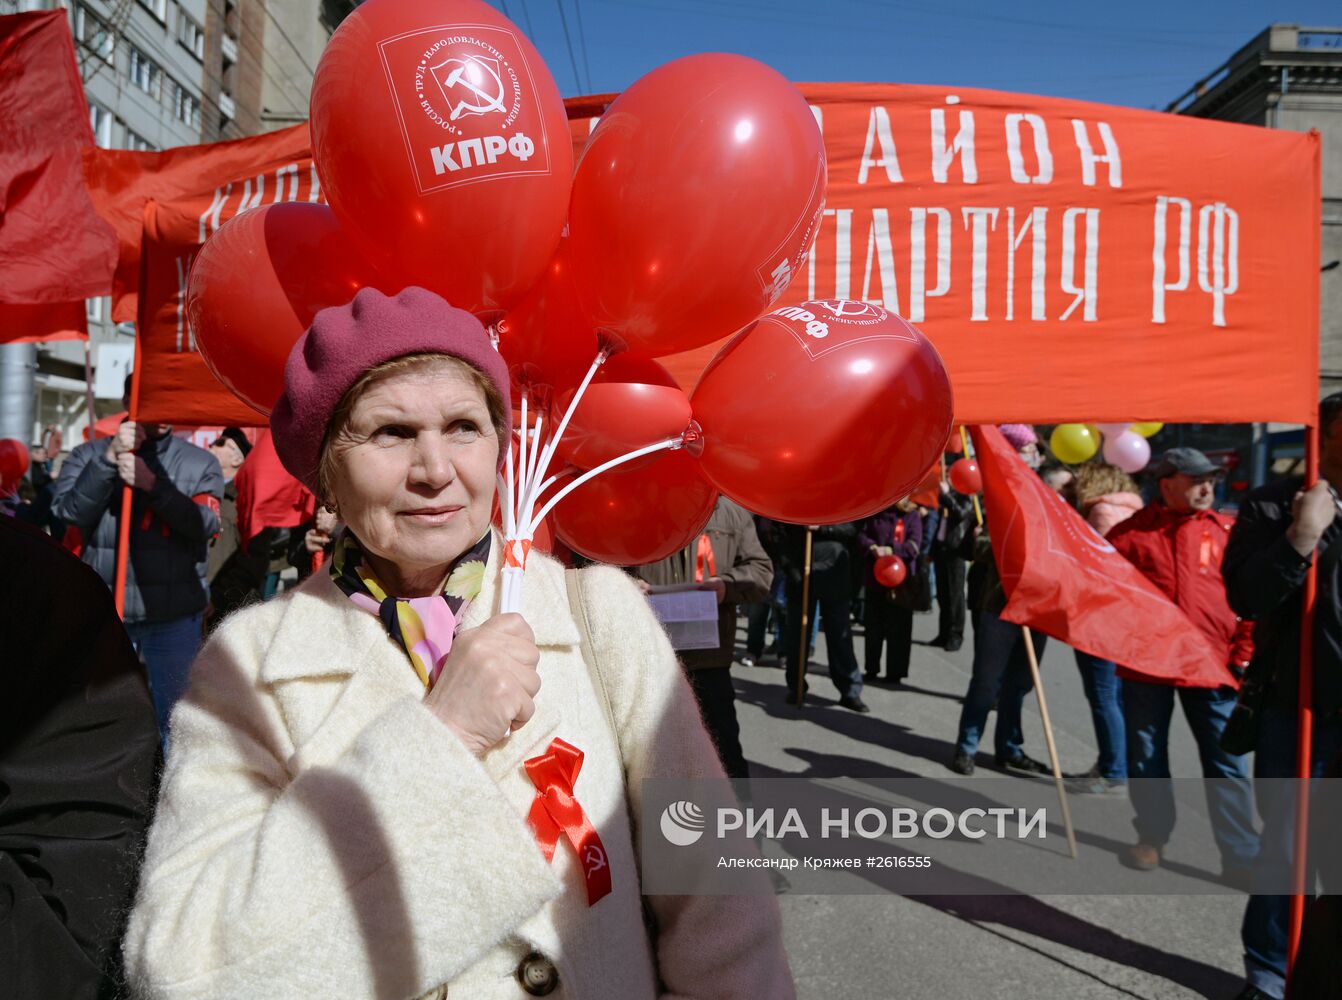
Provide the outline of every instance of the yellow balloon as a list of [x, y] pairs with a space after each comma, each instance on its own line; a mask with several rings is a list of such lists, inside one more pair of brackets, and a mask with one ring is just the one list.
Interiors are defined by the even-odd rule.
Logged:
[[1050, 449], [1057, 460], [1065, 464], [1077, 464], [1087, 461], [1098, 452], [1100, 445], [1100, 436], [1091, 426], [1083, 424], [1061, 424], [1054, 428], [1050, 438]]
[[1131, 429], [1135, 432], [1146, 438], [1150, 438], [1163, 429], [1164, 424], [1160, 422], [1140, 422], [1131, 424]]

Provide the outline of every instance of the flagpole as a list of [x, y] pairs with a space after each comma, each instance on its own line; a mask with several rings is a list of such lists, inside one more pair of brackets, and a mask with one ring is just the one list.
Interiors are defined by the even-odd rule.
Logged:
[[[1076, 840], [1049, 715], [1037, 657], [1030, 627], [1021, 626], [1034, 687], [1037, 695], [1050, 763], [1057, 791], [1071, 858], [1075, 860], [1078, 856]], [[982, 511], [977, 494], [973, 494], [973, 502], [978, 526], [982, 529], [984, 522]], [[963, 448], [966, 457], [970, 457], [970, 448], [966, 429], [962, 424], [961, 431]]]
[[1048, 753], [1055, 783], [1058, 792], [1063, 820], [1070, 854], [1073, 860], [1078, 857], [1076, 840], [1049, 715], [1031, 629], [1027, 626], [1021, 626], [1032, 677], [1038, 699]]
[[798, 646], [800, 653], [797, 674], [796, 701], [799, 710], [804, 704], [804, 696], [806, 684], [805, 678], [807, 663], [809, 659], [809, 591], [812, 555], [812, 529], [808, 526], [806, 530], [804, 553], [803, 584], [802, 591], [801, 632]]
[[[1314, 625], [1317, 597], [1318, 562], [1316, 558], [1311, 560], [1304, 582], [1299, 646], [1296, 791], [1293, 866], [1288, 928], [1287, 969], [1293, 968], [1300, 944], [1305, 908], [1310, 894], [1308, 860], [1310, 793], [1312, 766], [1311, 758], [1313, 723], [1312, 693], [1314, 660]], [[1317, 426], [1306, 427], [1306, 489], [1318, 481], [1319, 450], [1319, 431]]]

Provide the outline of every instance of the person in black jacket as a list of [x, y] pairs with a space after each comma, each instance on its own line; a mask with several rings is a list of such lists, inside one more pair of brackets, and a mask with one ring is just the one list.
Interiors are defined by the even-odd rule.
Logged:
[[0, 516], [0, 549], [7, 558], [0, 588], [0, 634], [5, 635], [4, 696], [0, 698], [0, 984], [0, 994], [10, 1000], [92, 1000], [113, 995], [119, 977], [119, 938], [135, 885], [140, 847], [152, 808], [159, 745], [153, 708], [137, 658], [116, 614], [110, 594], [97, 575], [39, 530]]
[[172, 434], [170, 425], [123, 422], [114, 438], [93, 440], [77, 447], [61, 465], [52, 512], [76, 531], [83, 561], [92, 566], [109, 587], [114, 585], [123, 484], [133, 487], [124, 613], [125, 625], [148, 673], [161, 733], [166, 738], [170, 710], [186, 689], [188, 669], [201, 643], [203, 615], [208, 603], [208, 542], [219, 530], [224, 483], [219, 461], [211, 454]]
[[[1295, 777], [1298, 724], [1299, 670], [1303, 585], [1310, 563], [1318, 559], [1318, 594], [1314, 621], [1312, 773], [1317, 777], [1342, 747], [1342, 520], [1336, 516], [1342, 508], [1335, 486], [1342, 483], [1342, 392], [1320, 402], [1321, 464], [1319, 482], [1305, 491], [1301, 477], [1286, 478], [1251, 492], [1243, 501], [1225, 553], [1223, 572], [1230, 605], [1240, 617], [1254, 620], [1255, 651], [1245, 688], [1263, 692], [1255, 708], [1256, 738], [1254, 768], [1255, 792], [1263, 825], [1254, 873], [1256, 885], [1288, 885], [1293, 859], [1294, 819], [1289, 782], [1268, 780]], [[1247, 978], [1243, 1000], [1284, 996], [1290, 896], [1261, 894], [1250, 897], [1242, 928]], [[1327, 892], [1342, 893], [1342, 885], [1324, 885]]]
[[972, 502], [970, 498], [952, 489], [943, 481], [940, 492], [941, 517], [934, 536], [932, 553], [939, 618], [939, 631], [929, 645], [944, 647], [948, 651], [958, 651], [963, 643], [967, 609], [966, 582], [967, 564], [960, 550], [974, 522]]
[[858, 526], [852, 522], [808, 528], [779, 522], [781, 536], [780, 556], [787, 576], [786, 595], [785, 657], [789, 704], [798, 704], [796, 688], [802, 655], [801, 648], [802, 595], [805, 564], [805, 542], [808, 529], [812, 535], [809, 593], [808, 626], [820, 614], [825, 634], [830, 676], [840, 694], [840, 705], [860, 713], [870, 711], [860, 696], [864, 680], [854, 651], [850, 617], [853, 596], [852, 549], [856, 542]]

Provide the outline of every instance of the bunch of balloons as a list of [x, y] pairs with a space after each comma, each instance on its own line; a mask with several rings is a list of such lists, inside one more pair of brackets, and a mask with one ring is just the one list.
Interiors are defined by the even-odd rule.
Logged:
[[[344, 303], [369, 284], [391, 294], [412, 283], [431, 289], [490, 324], [514, 379], [519, 435], [500, 494], [511, 557], [520, 562], [546, 517], [561, 541], [587, 556], [621, 564], [653, 561], [681, 548], [701, 531], [721, 492], [765, 516], [801, 523], [832, 523], [874, 514], [909, 492], [939, 455], [951, 425], [950, 385], [939, 355], [918, 330], [876, 305], [840, 300], [773, 308], [805, 263], [823, 212], [827, 164], [820, 130], [799, 91], [773, 70], [744, 56], [692, 55], [659, 67], [629, 86], [602, 115], [575, 169], [566, 111], [550, 72], [518, 26], [482, 0], [367, 0], [340, 24], [316, 68], [310, 106], [314, 159], [328, 205], [275, 204], [245, 212], [218, 229], [199, 253], [188, 280], [188, 310], [201, 351], [218, 379], [263, 414], [282, 392], [284, 358], [320, 308]], [[732, 336], [690, 393], [655, 360]]]
[[1088, 461], [1101, 451], [1105, 461], [1131, 474], [1141, 471], [1150, 462], [1151, 452], [1148, 440], [1165, 426], [1157, 422], [1081, 424], [1060, 424], [1053, 430], [1049, 443], [1051, 451], [1058, 460], [1066, 464], [1077, 464]]

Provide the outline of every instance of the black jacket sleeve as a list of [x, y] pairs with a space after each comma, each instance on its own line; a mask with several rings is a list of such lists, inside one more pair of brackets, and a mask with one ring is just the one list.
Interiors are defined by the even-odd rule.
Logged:
[[1259, 619], [1276, 609], [1302, 586], [1311, 560], [1298, 554], [1287, 539], [1286, 533], [1291, 521], [1289, 508], [1278, 500], [1265, 498], [1248, 501], [1240, 510], [1228, 541], [1222, 569], [1228, 600], [1233, 610], [1244, 619]]
[[88, 535], [119, 495], [121, 483], [116, 466], [105, 458], [105, 442], [96, 442], [93, 446], [76, 448], [65, 460], [61, 467], [52, 501], [52, 514], [60, 520], [77, 526]]
[[[220, 525], [217, 501], [223, 497], [224, 483], [221, 468], [212, 455], [203, 472], [190, 495], [180, 491], [160, 469], [155, 469], [157, 476], [155, 484], [148, 494], [149, 501], [155, 512], [169, 527], [174, 534], [192, 541], [205, 541], [218, 532]], [[212, 506], [195, 502], [193, 496], [212, 496], [216, 503]]]
[[151, 811], [158, 746], [157, 727], [143, 673], [103, 582], [94, 572], [39, 533], [0, 518], [0, 543], [9, 564], [0, 584], [0, 629], [6, 637], [5, 696], [0, 699], [0, 899], [0, 973], [4, 997], [25, 1000], [56, 997], [83, 1000], [106, 995], [115, 973], [121, 927], [134, 891], [140, 846]]

